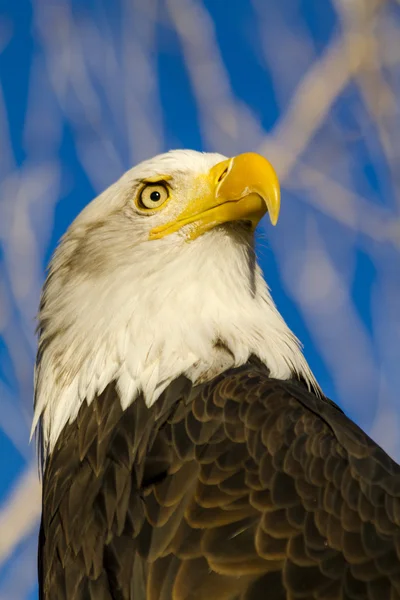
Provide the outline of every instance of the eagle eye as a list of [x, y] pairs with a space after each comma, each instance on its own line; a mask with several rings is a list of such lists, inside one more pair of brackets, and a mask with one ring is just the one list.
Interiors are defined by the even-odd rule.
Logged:
[[139, 194], [138, 201], [138, 207], [146, 209], [155, 209], [159, 207], [166, 202], [169, 197], [169, 190], [165, 183], [161, 182], [157, 182], [155, 183], [149, 183], [144, 186], [141, 190]]

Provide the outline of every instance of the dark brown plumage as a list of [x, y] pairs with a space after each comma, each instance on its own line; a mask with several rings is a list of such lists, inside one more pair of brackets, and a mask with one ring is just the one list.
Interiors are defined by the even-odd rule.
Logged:
[[150, 410], [140, 397], [123, 413], [113, 383], [90, 406], [82, 405], [78, 418], [64, 429], [45, 469], [39, 567], [41, 583], [40, 598], [48, 600], [298, 600], [400, 600], [400, 468], [329, 400], [317, 398], [296, 381], [286, 382], [270, 379], [266, 368], [252, 360], [244, 367], [226, 372], [207, 385], [194, 387], [183, 377], [172, 384]]

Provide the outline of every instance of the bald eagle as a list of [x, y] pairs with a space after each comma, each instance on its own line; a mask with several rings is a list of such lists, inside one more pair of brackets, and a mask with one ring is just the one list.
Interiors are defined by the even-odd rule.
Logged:
[[33, 428], [38, 430], [43, 461], [43, 500], [39, 547], [40, 599], [58, 600], [400, 600], [400, 468], [332, 402], [322, 394], [303, 355], [299, 343], [277, 311], [256, 260], [253, 241], [255, 227], [266, 211], [275, 225], [280, 207], [279, 183], [272, 167], [263, 157], [249, 152], [230, 159], [218, 154], [175, 150], [137, 165], [84, 209], [64, 236], [50, 264], [39, 313], [39, 343], [35, 379], [35, 408]]

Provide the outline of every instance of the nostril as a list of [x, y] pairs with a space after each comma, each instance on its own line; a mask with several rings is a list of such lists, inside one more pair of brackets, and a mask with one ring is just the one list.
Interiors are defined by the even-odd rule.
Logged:
[[221, 182], [223, 180], [226, 175], [228, 171], [228, 166], [221, 174], [218, 179], [218, 182]]

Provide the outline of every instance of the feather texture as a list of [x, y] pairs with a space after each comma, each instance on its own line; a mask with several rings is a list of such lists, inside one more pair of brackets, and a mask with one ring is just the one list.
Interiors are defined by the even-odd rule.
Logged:
[[124, 412], [113, 382], [89, 404], [82, 403], [76, 419], [65, 426], [48, 460], [44, 474], [43, 503], [39, 564], [42, 600], [276, 600], [400, 600], [400, 468], [329, 400], [315, 396], [298, 380], [282, 381], [270, 378], [268, 369], [253, 357], [245, 366], [227, 371], [207, 384], [194, 386], [185, 376], [173, 381], [149, 409], [140, 395]]

